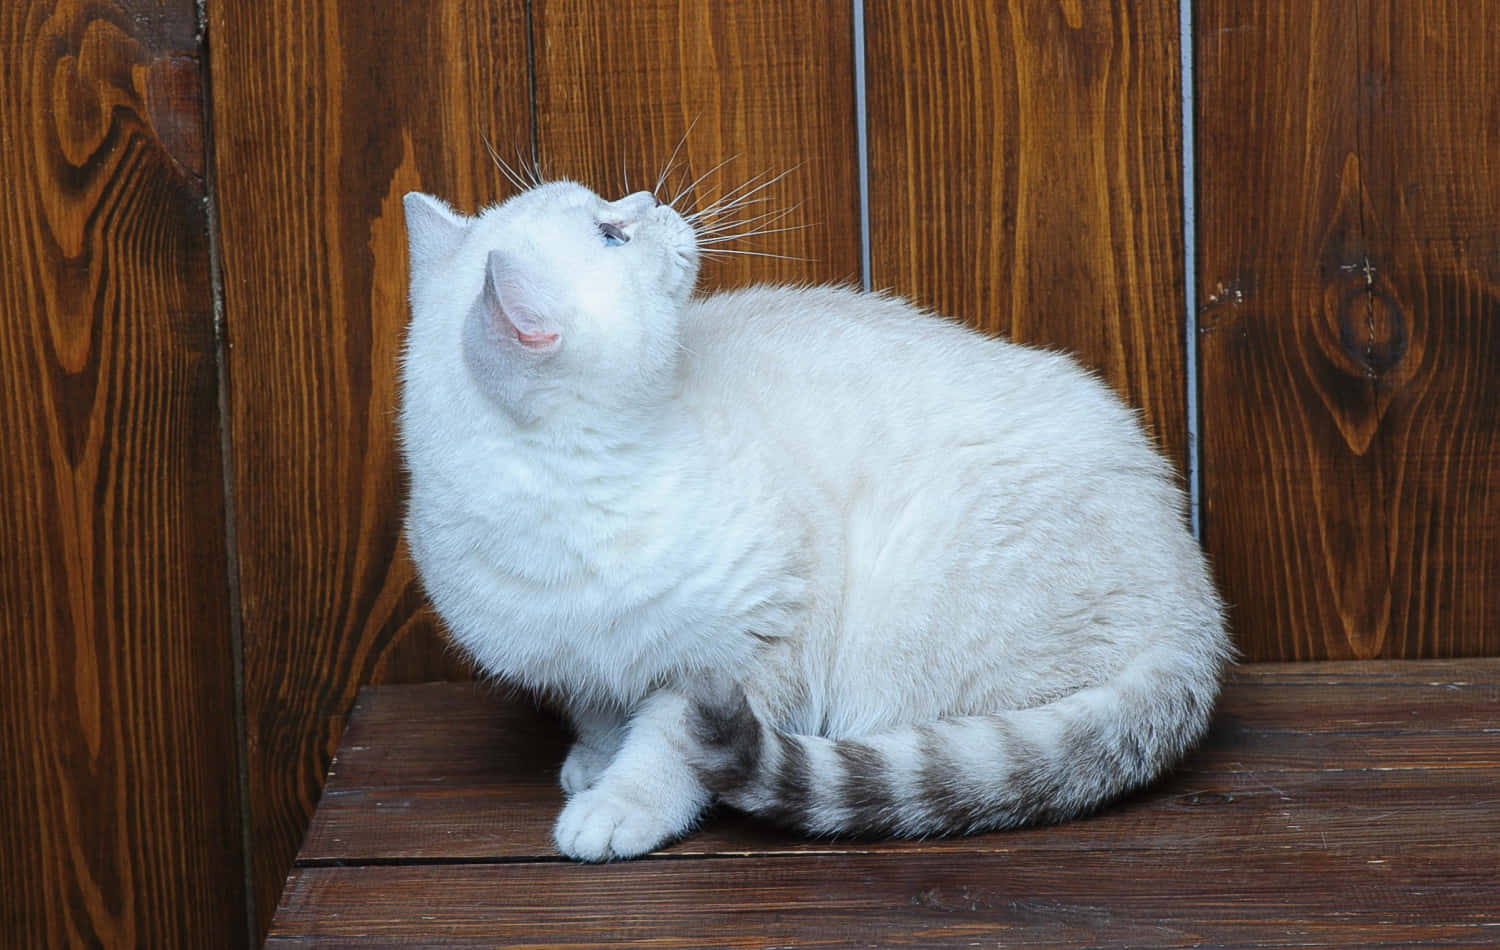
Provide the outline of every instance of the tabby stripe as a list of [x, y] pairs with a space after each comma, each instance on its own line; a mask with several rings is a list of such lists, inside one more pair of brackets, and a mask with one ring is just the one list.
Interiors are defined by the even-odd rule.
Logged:
[[1069, 811], [1055, 807], [1058, 801], [1065, 798], [1066, 780], [1063, 769], [1053, 763], [1042, 746], [1023, 735], [1013, 723], [1005, 720], [997, 720], [997, 728], [1001, 731], [1008, 767], [1004, 781], [1012, 796], [996, 825], [1011, 826], [1027, 820], [1055, 821]]
[[921, 802], [936, 833], [964, 832], [980, 826], [993, 817], [993, 804], [971, 793], [974, 783], [948, 753], [952, 738], [945, 739], [941, 731], [946, 723], [917, 728], [918, 746], [921, 761], [919, 783]]
[[720, 707], [701, 701], [695, 704], [693, 719], [694, 735], [700, 748], [708, 752], [697, 765], [701, 778], [708, 787], [722, 793], [743, 789], [753, 781], [762, 767], [766, 743], [774, 738], [765, 734], [764, 728], [742, 694]]
[[807, 750], [798, 736], [791, 734], [778, 734], [779, 744], [779, 760], [775, 767], [773, 794], [774, 806], [764, 813], [772, 820], [791, 824], [802, 825], [806, 823], [812, 804], [813, 777]]
[[888, 831], [891, 825], [888, 813], [892, 791], [886, 779], [887, 765], [879, 751], [864, 742], [849, 740], [835, 743], [834, 748], [841, 763], [843, 776], [840, 788], [840, 802], [846, 813], [849, 830], [856, 834]]

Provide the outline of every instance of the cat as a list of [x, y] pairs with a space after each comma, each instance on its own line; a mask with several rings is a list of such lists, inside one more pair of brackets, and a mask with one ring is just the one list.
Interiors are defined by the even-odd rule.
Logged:
[[699, 263], [710, 248], [699, 214], [684, 216], [646, 190], [609, 202], [577, 183], [551, 180], [467, 218], [422, 192], [405, 195], [412, 314], [401, 362], [400, 443], [411, 481], [406, 533], [421, 580], [452, 639], [488, 674], [542, 695], [564, 711], [577, 734], [559, 774], [566, 801], [553, 830], [559, 851], [583, 862], [637, 857], [688, 834], [714, 799], [814, 835], [944, 836], [1082, 815], [1153, 779], [1204, 733], [1231, 647], [1205, 558], [1185, 526], [1183, 494], [1131, 409], [1071, 357], [986, 336], [894, 297], [835, 287], [756, 286], [694, 297]]

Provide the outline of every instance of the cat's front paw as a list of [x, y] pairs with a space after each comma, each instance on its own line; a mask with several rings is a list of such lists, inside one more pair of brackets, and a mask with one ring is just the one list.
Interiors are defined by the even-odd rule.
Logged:
[[564, 793], [570, 797], [574, 796], [592, 787], [598, 780], [612, 758], [611, 754], [585, 742], [579, 741], [573, 744], [560, 770], [559, 781]]
[[555, 844], [564, 855], [580, 861], [597, 862], [642, 856], [682, 834], [686, 829], [653, 808], [635, 803], [596, 787], [583, 790], [570, 800], [558, 818], [554, 832]]

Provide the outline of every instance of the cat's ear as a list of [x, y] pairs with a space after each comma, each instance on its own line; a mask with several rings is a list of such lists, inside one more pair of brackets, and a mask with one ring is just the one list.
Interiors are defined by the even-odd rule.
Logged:
[[406, 194], [403, 199], [410, 264], [413, 273], [450, 255], [456, 248], [467, 229], [468, 219], [457, 213], [441, 200], [428, 194], [414, 191]]
[[488, 257], [484, 301], [495, 329], [502, 337], [514, 340], [526, 350], [541, 354], [556, 350], [560, 344], [561, 329], [556, 317], [558, 306], [554, 297], [542, 283], [516, 259], [500, 251], [491, 251]]

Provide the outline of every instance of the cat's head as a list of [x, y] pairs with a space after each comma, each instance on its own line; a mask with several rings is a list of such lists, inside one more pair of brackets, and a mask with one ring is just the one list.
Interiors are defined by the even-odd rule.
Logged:
[[471, 218], [460, 215], [436, 198], [414, 191], [404, 197], [409, 246], [412, 317], [406, 360], [409, 379], [419, 361], [431, 372], [464, 372], [475, 388], [521, 423], [529, 424], [582, 399], [605, 411], [643, 408], [669, 394], [679, 351], [679, 315], [695, 284], [700, 258], [692, 229], [673, 209], [643, 191], [610, 203], [576, 182], [559, 181], [541, 184]]

